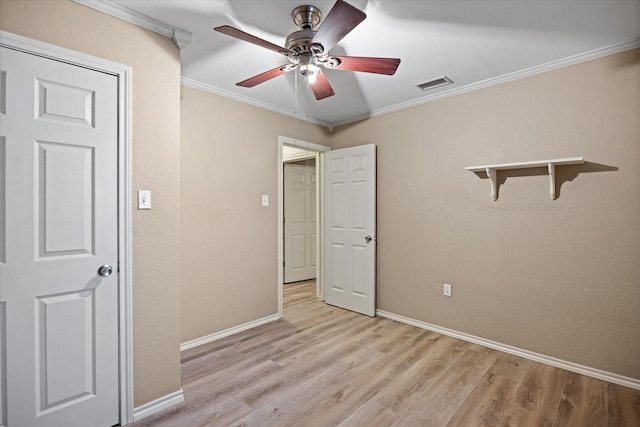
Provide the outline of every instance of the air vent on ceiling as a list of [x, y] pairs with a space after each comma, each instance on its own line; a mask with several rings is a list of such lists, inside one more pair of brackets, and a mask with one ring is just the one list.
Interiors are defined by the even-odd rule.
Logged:
[[422, 83], [414, 85], [423, 91], [424, 91], [438, 87], [451, 84], [454, 82], [451, 79], [446, 76], [444, 76]]

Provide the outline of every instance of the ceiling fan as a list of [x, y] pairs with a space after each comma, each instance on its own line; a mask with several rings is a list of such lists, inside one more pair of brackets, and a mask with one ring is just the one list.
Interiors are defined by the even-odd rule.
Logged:
[[366, 14], [342, 0], [337, 1], [317, 30], [312, 29], [321, 21], [322, 13], [316, 6], [306, 5], [298, 6], [292, 12], [292, 19], [301, 29], [292, 33], [286, 39], [285, 48], [227, 25], [216, 27], [214, 30], [235, 38], [272, 50], [285, 56], [291, 62], [237, 83], [235, 85], [249, 88], [291, 71], [298, 69], [310, 85], [317, 101], [335, 95], [335, 93], [320, 66], [331, 69], [393, 75], [400, 63], [400, 59], [344, 56], [333, 56], [329, 52], [338, 42], [366, 18]]

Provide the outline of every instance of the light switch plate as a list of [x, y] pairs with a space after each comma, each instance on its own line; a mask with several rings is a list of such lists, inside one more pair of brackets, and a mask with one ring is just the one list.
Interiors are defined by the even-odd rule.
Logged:
[[141, 210], [146, 210], [151, 209], [151, 191], [149, 190], [139, 190], [138, 193], [138, 209]]
[[262, 195], [262, 206], [264, 207], [268, 207], [269, 205], [269, 196], [267, 195]]

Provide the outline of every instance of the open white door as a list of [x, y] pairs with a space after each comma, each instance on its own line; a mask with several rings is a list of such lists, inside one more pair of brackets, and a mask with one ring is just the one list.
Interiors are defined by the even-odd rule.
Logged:
[[371, 316], [375, 315], [376, 228], [376, 150], [374, 144], [335, 150], [325, 153], [324, 196], [324, 217], [325, 225], [324, 260], [325, 302], [340, 307]]
[[110, 426], [119, 423], [118, 241], [118, 80], [115, 76], [1, 47], [0, 53], [0, 162], [0, 294], [0, 388], [2, 392], [0, 421], [9, 426]]
[[284, 284], [316, 278], [316, 180], [315, 165], [285, 164], [284, 169], [285, 182], [284, 191], [284, 247], [285, 251]]

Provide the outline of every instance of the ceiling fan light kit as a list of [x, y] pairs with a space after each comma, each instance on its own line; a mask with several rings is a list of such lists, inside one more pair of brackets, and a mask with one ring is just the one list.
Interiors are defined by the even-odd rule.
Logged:
[[322, 13], [317, 7], [310, 5], [301, 5], [292, 10], [291, 16], [294, 22], [301, 29], [292, 33], [286, 38], [285, 47], [282, 47], [227, 25], [214, 28], [214, 30], [235, 38], [269, 49], [285, 56], [291, 62], [235, 84], [244, 87], [252, 87], [293, 70], [298, 69], [312, 89], [317, 100], [333, 96], [335, 93], [321, 68], [389, 75], [395, 74], [401, 60], [396, 58], [352, 57], [348, 56], [331, 56], [329, 52], [338, 42], [366, 18], [366, 14], [342, 0], [337, 1], [316, 31], [314, 29], [322, 20]]
[[317, 81], [317, 77], [321, 70], [318, 66], [313, 63], [308, 63], [300, 66], [299, 68], [302, 76], [304, 77], [308, 84], [313, 84]]

